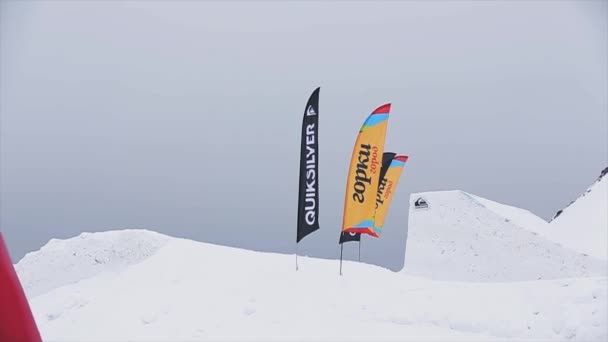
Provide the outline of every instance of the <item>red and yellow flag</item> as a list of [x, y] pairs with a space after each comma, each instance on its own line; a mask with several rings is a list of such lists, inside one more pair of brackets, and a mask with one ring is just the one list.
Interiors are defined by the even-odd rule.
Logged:
[[406, 161], [408, 160], [408, 156], [402, 155], [397, 155], [392, 160], [389, 165], [383, 178], [380, 182], [377, 195], [376, 204], [374, 232], [373, 236], [378, 237], [381, 233], [382, 229], [394, 192], [395, 191], [400, 177]]
[[374, 235], [374, 217], [381, 165], [391, 103], [379, 107], [370, 114], [362, 126], [357, 137], [352, 154], [347, 181], [345, 199], [342, 229], [343, 232]]

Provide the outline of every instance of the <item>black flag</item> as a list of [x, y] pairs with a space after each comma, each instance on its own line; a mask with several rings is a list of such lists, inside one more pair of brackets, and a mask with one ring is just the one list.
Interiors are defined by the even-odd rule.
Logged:
[[396, 153], [390, 152], [383, 152], [382, 164], [379, 176], [379, 185], [384, 179], [387, 171], [392, 161], [396, 155]]
[[318, 139], [318, 134], [319, 94], [320, 88], [316, 88], [311, 95], [305, 108], [302, 127], [301, 146], [300, 162], [299, 185], [298, 217], [297, 226], [297, 242], [300, 242], [307, 235], [319, 229], [319, 179], [318, 164], [319, 160]]
[[352, 233], [354, 232], [349, 233], [345, 232], [341, 232], [339, 243], [340, 244], [344, 243], [345, 242], [356, 241], [360, 241], [361, 233]]
[[[385, 181], [384, 179], [389, 166], [391, 162], [396, 155], [396, 153], [388, 152], [384, 152], [383, 155], [381, 168], [379, 176], [379, 180], [378, 184], [379, 188]], [[339, 244], [346, 242], [355, 241], [360, 241], [361, 233], [349, 233], [341, 232]]]

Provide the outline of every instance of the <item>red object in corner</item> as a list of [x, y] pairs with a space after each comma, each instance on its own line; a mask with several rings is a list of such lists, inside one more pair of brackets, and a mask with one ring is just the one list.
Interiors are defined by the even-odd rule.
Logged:
[[10, 258], [2, 233], [0, 231], [0, 341], [13, 342], [40, 342], [42, 340], [34, 319], [26, 297]]

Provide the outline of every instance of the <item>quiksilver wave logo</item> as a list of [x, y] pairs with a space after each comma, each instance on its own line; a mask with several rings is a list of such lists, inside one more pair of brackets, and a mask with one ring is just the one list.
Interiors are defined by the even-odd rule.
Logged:
[[[311, 123], [306, 126], [306, 134], [305, 138], [306, 146], [306, 171], [305, 175], [306, 179], [305, 200], [305, 221], [310, 226], [314, 225], [316, 221], [317, 193], [316, 181], [317, 177], [316, 168], [316, 152], [315, 144], [316, 140], [315, 131], [315, 124]], [[307, 111], [308, 115], [317, 115], [310, 105]]]
[[378, 150], [377, 146], [372, 146], [369, 144], [361, 144], [358, 154], [355, 175], [355, 182], [353, 188], [354, 192], [352, 196], [352, 199], [362, 204], [365, 200], [365, 193], [367, 185], [371, 185], [371, 177], [368, 173], [368, 168], [371, 173], [375, 174], [379, 165], [378, 158]]
[[424, 198], [420, 197], [414, 203], [415, 209], [419, 210], [422, 209], [428, 209], [428, 204]]
[[307, 116], [312, 116], [317, 115], [317, 114], [312, 105], [308, 105], [310, 106], [308, 107], [306, 112], [307, 114]]

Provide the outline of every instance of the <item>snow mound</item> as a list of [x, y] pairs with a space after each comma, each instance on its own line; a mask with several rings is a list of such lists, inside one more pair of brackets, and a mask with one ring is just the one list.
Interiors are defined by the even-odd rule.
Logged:
[[[540, 232], [547, 231], [549, 224], [528, 211], [491, 201], [460, 191], [440, 191], [413, 194], [410, 198], [410, 206], [406, 252], [403, 272], [410, 274], [445, 280], [482, 281], [506, 281], [562, 278], [567, 277], [582, 277], [606, 274], [606, 262], [566, 248], [555, 242], [545, 238]], [[422, 197], [428, 204], [428, 208], [416, 207], [415, 202]]]
[[564, 209], [559, 212], [550, 223], [550, 231], [547, 233], [552, 240], [558, 241], [569, 248], [604, 260], [608, 260], [608, 177], [603, 177], [608, 169], [606, 168], [598, 179], [586, 192]]
[[[212, 245], [183, 239], [171, 238], [152, 255], [138, 263], [131, 264], [120, 273], [108, 272], [57, 288], [29, 299], [44, 340], [79, 341], [177, 341], [199, 341], [203, 340], [226, 341], [260, 340], [269, 341], [317, 341], [338, 340], [361, 341], [439, 341], [538, 340], [548, 341], [579, 340], [603, 340], [607, 338], [607, 277], [576, 279], [542, 280], [511, 283], [468, 283], [435, 281], [394, 272], [375, 266], [348, 261], [344, 261], [344, 276], [338, 276], [338, 261], [301, 257], [299, 271], [295, 272], [293, 255], [265, 253]], [[131, 240], [130, 250], [138, 250], [136, 238]]]
[[30, 297], [45, 293], [53, 289], [89, 278], [103, 272], [117, 272], [122, 270], [127, 266], [140, 262], [153, 255], [166, 244], [171, 237], [147, 230], [121, 230], [98, 233], [83, 233], [76, 237], [64, 240], [52, 239], [44, 246], [40, 250], [26, 254], [15, 266], [26, 294]]

